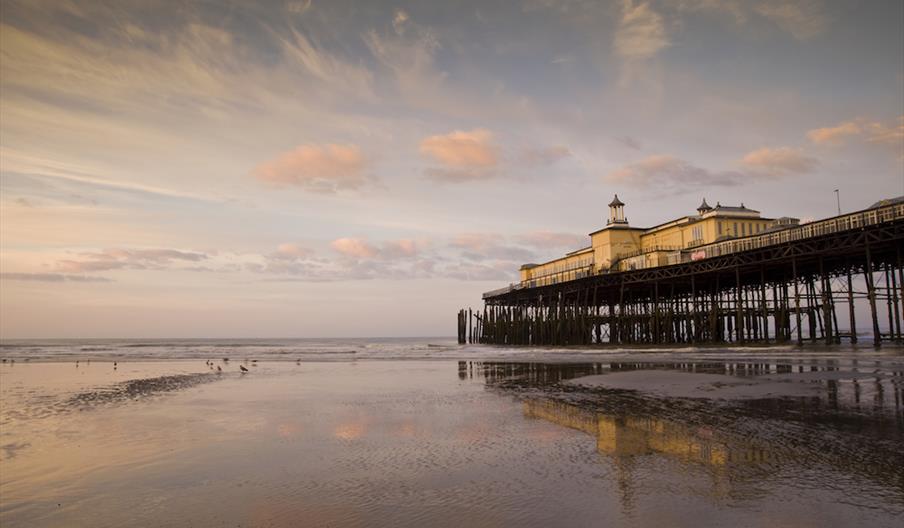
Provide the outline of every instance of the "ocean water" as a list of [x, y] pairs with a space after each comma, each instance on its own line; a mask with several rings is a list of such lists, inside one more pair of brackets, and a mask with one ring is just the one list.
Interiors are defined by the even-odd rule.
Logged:
[[868, 345], [827, 347], [816, 345], [801, 347], [790, 345], [774, 345], [737, 347], [722, 345], [711, 346], [555, 347], [518, 347], [499, 345], [459, 345], [453, 337], [412, 337], [408, 338], [305, 338], [191, 339], [108, 339], [0, 340], [0, 359], [41, 362], [87, 360], [102, 361], [217, 360], [304, 361], [395, 360], [426, 360], [437, 359], [581, 362], [590, 360], [637, 359], [644, 361], [723, 360], [776, 362], [813, 359], [842, 361], [876, 359], [904, 364], [901, 347], [890, 346], [877, 350]]

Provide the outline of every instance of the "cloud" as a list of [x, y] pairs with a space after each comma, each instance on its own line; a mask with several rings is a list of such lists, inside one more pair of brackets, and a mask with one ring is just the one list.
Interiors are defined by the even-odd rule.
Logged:
[[557, 248], [568, 247], [576, 249], [588, 245], [589, 239], [585, 236], [581, 236], [570, 233], [555, 232], [544, 230], [540, 230], [517, 236], [516, 240], [525, 245], [538, 248]]
[[475, 129], [470, 131], [463, 131], [457, 130], [447, 134], [430, 136], [422, 140], [420, 144], [420, 152], [433, 160], [449, 167], [462, 168], [487, 168], [496, 166], [498, 162], [498, 149], [493, 143], [493, 134], [487, 129]]
[[819, 165], [819, 161], [815, 158], [804, 155], [801, 149], [785, 147], [770, 148], [764, 147], [746, 154], [740, 161], [741, 165], [756, 172], [777, 176], [792, 174], [801, 174], [811, 172]]
[[302, 14], [311, 8], [312, 0], [301, 0], [299, 1], [293, 1], [286, 3], [286, 8], [288, 12], [295, 14]]
[[392, 23], [393, 28], [397, 35], [402, 36], [405, 32], [407, 23], [410, 18], [407, 12], [401, 9], [397, 9], [395, 12]]
[[653, 57], [661, 50], [671, 45], [666, 34], [662, 16], [651, 9], [647, 2], [636, 4], [631, 0], [622, 0], [622, 16], [614, 36], [614, 46], [616, 54], [625, 59], [631, 60], [648, 59]]
[[531, 166], [544, 166], [553, 164], [572, 155], [571, 151], [567, 147], [559, 145], [560, 146], [538, 147], [528, 148], [523, 151], [520, 157], [520, 161], [524, 164]]
[[0, 274], [0, 279], [4, 280], [25, 281], [50, 282], [82, 282], [97, 283], [114, 282], [110, 279], [102, 277], [52, 273], [9, 273], [5, 272]]
[[741, 184], [744, 178], [743, 174], [731, 171], [713, 172], [672, 156], [664, 155], [654, 155], [645, 159], [622, 166], [610, 172], [604, 177], [605, 181], [615, 184], [624, 184], [636, 187], [648, 188], [668, 193], [688, 191], [694, 188], [712, 186], [733, 186]]
[[380, 253], [383, 258], [391, 259], [408, 258], [416, 256], [420, 252], [421, 246], [420, 242], [410, 239], [399, 239], [385, 242], [381, 248]]
[[344, 256], [355, 258], [371, 258], [376, 257], [378, 253], [378, 249], [365, 240], [357, 238], [341, 238], [333, 241], [330, 244], [333, 249]]
[[517, 272], [510, 262], [497, 262], [489, 264], [467, 263], [460, 263], [447, 267], [443, 273], [445, 277], [467, 281], [505, 281], [514, 280]]
[[434, 55], [441, 45], [433, 31], [414, 22], [409, 14], [400, 8], [393, 13], [391, 32], [382, 33], [372, 30], [364, 34], [363, 39], [374, 58], [393, 75], [399, 89], [405, 94], [420, 101], [425, 101], [436, 97], [436, 91], [442, 86], [447, 74], [439, 71], [434, 66]]
[[614, 139], [617, 141], [617, 142], [626, 147], [633, 150], [642, 150], [642, 145], [640, 141], [632, 137], [628, 136], [621, 136]]
[[496, 175], [495, 169], [499, 163], [499, 150], [494, 141], [493, 134], [488, 130], [479, 128], [469, 131], [457, 130], [444, 135], [436, 135], [425, 138], [420, 142], [419, 148], [422, 155], [444, 166], [432, 167], [425, 170], [426, 177], [439, 181], [457, 183], [490, 179]]
[[306, 259], [314, 255], [314, 251], [294, 243], [284, 243], [279, 245], [274, 253], [270, 254], [269, 258], [280, 260], [301, 260]]
[[887, 124], [879, 121], [871, 121], [861, 118], [842, 123], [836, 126], [810, 130], [806, 135], [813, 143], [821, 145], [843, 145], [849, 138], [858, 137], [867, 144], [891, 147], [897, 153], [898, 158], [904, 160], [904, 114], [898, 118], [896, 123]]
[[822, 145], [828, 144], [831, 145], [838, 145], [842, 143], [846, 137], [860, 135], [863, 131], [862, 127], [856, 122], [850, 121], [839, 124], [833, 127], [820, 128], [808, 131], [806, 135], [811, 142]]
[[754, 10], [760, 15], [770, 20], [797, 39], [802, 40], [809, 40], [825, 32], [829, 25], [829, 20], [823, 11], [822, 2], [815, 0], [799, 0], [795, 2], [789, 2], [785, 0], [770, 0], [759, 3]]
[[669, 4], [679, 11], [694, 12], [706, 12], [726, 14], [739, 26], [748, 25], [755, 20], [766, 20], [799, 40], [808, 40], [825, 32], [831, 23], [825, 12], [823, 0], [798, 0], [791, 2], [784, 0], [677, 0]]
[[875, 144], [881, 144], [890, 145], [898, 148], [900, 153], [904, 156], [904, 125], [904, 114], [898, 118], [897, 124], [888, 125], [878, 122], [873, 122], [866, 125], [867, 142]]
[[91, 272], [121, 269], [165, 269], [169, 267], [175, 262], [199, 262], [209, 258], [206, 253], [190, 252], [171, 249], [139, 249], [109, 248], [101, 251], [80, 254], [85, 260], [75, 260], [71, 259], [59, 260], [56, 265], [58, 270], [68, 272]]
[[451, 247], [464, 250], [461, 255], [463, 258], [473, 261], [483, 261], [497, 259], [512, 261], [525, 262], [535, 258], [535, 254], [529, 250], [508, 244], [504, 236], [494, 233], [463, 233], [456, 236], [450, 243]]
[[337, 252], [344, 256], [359, 259], [378, 259], [387, 261], [412, 258], [418, 256], [423, 248], [430, 244], [424, 240], [405, 239], [389, 240], [384, 242], [379, 246], [361, 238], [340, 238], [331, 242], [331, 247]]
[[297, 186], [309, 191], [330, 193], [348, 189], [357, 189], [369, 183], [372, 179], [367, 173], [368, 163], [358, 146], [330, 144], [322, 145], [310, 145], [301, 145], [290, 151], [283, 153], [275, 159], [262, 164], [253, 170], [254, 177], [261, 181], [276, 184]]

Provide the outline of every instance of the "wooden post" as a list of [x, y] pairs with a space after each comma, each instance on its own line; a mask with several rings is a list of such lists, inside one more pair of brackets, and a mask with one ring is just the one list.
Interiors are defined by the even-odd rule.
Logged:
[[846, 272], [848, 296], [849, 315], [850, 325], [850, 338], [852, 344], [856, 344], [858, 340], [855, 315], [852, 279], [849, 262], [846, 262]]
[[735, 299], [736, 317], [735, 321], [736, 331], [736, 338], [738, 342], [743, 343], [744, 341], [743, 323], [742, 314], [742, 305], [740, 281], [739, 266], [735, 266], [736, 283], [735, 288]]
[[800, 300], [796, 262], [796, 258], [792, 258], [792, 273], [794, 284], [794, 297], [796, 318], [797, 330], [797, 344], [801, 346], [803, 342], [802, 335], [802, 329], [800, 311]]
[[870, 248], [867, 241], [865, 251], [866, 261], [865, 274], [868, 298], [870, 306], [874, 338], [874, 347], [881, 347], [881, 336], [879, 328], [876, 306], [876, 296], [873, 278], [873, 269]]
[[825, 342], [828, 346], [834, 342], [831, 308], [830, 302], [831, 294], [830, 280], [824, 270], [824, 266], [823, 257], [819, 257], [819, 264], [821, 279], [821, 291], [823, 306], [823, 316], [825, 332]]
[[762, 337], [764, 342], [768, 343], [769, 339], [768, 316], [768, 308], [766, 284], [764, 267], [761, 266], [760, 283], [761, 288], [760, 295], [762, 314]]

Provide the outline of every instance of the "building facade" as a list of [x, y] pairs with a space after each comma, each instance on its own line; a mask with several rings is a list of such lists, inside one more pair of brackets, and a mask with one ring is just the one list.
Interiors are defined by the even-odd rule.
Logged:
[[540, 264], [524, 264], [519, 271], [522, 285], [532, 287], [572, 280], [594, 274], [675, 264], [707, 256], [707, 246], [733, 239], [741, 239], [782, 230], [799, 225], [799, 219], [787, 217], [775, 219], [761, 217], [760, 212], [746, 207], [743, 203], [739, 206], [724, 206], [717, 202], [715, 207], [708, 206], [705, 198], [694, 214], [678, 218], [650, 228], [632, 227], [624, 213], [625, 204], [616, 195], [609, 205], [610, 213], [606, 226], [589, 234], [590, 245], [567, 254], [560, 258]]

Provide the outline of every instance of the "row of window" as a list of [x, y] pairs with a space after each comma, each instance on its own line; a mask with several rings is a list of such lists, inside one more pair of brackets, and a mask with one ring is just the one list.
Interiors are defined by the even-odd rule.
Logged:
[[[767, 228], [767, 223], [763, 222], [752, 224], [741, 222], [739, 227], [739, 222], [733, 222], [732, 229], [728, 229], [730, 226], [725, 226], [726, 234], [732, 234], [735, 236], [745, 236], [760, 233]], [[717, 232], [719, 236], [723, 235], [723, 222], [717, 222]], [[695, 233], [695, 238], [697, 238]]]

